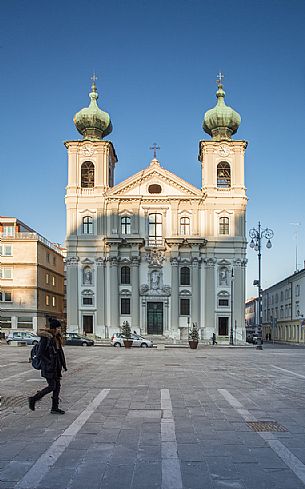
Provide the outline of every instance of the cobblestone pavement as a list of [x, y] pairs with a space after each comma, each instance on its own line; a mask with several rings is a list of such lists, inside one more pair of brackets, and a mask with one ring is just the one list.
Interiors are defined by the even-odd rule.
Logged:
[[0, 489], [100, 489], [224, 489], [305, 489], [305, 349], [298, 347], [264, 345], [263, 352], [252, 348], [234, 348], [202, 347], [197, 350], [183, 349], [142, 349], [65, 347], [68, 369], [63, 379], [61, 407], [66, 410], [66, 415], [58, 416], [49, 414], [51, 400], [49, 395], [39, 403], [35, 412], [28, 411], [27, 397], [46, 384], [38, 371], [34, 371], [28, 362], [29, 347], [17, 348], [1, 344], [0, 349], [0, 387], [2, 398], [0, 445]]

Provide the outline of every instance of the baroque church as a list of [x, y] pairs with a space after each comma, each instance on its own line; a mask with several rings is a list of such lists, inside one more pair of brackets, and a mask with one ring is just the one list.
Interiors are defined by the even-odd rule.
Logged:
[[176, 340], [188, 338], [188, 332], [194, 322], [199, 327], [201, 340], [208, 343], [214, 333], [218, 342], [228, 343], [231, 336], [236, 344], [245, 342], [244, 318], [246, 250], [245, 220], [247, 200], [244, 179], [244, 157], [247, 141], [232, 139], [240, 124], [240, 115], [226, 104], [221, 77], [218, 81], [217, 105], [204, 114], [203, 129], [211, 138], [199, 142], [199, 159], [202, 171], [201, 188], [197, 188], [160, 165], [155, 152], [149, 166], [118, 184], [114, 183], [115, 168], [118, 160], [114, 146], [106, 137], [113, 131], [110, 116], [99, 108], [97, 87], [93, 79], [89, 106], [75, 114], [74, 123], [82, 138], [65, 142], [68, 154], [68, 183], [65, 195], [67, 224], [67, 331], [92, 334], [106, 339], [119, 330], [124, 321], [128, 321], [132, 329], [143, 335], [159, 335]]

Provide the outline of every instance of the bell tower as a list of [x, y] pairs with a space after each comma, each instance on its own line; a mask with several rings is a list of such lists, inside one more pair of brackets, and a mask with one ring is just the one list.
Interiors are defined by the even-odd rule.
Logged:
[[[225, 337], [233, 333], [237, 335], [237, 340], [243, 341], [245, 336], [244, 325], [245, 279], [246, 255], [246, 213], [247, 199], [244, 178], [244, 159], [247, 142], [242, 140], [233, 140], [232, 136], [236, 133], [241, 122], [241, 117], [235, 110], [225, 104], [225, 93], [223, 89], [223, 75], [219, 74], [217, 81], [218, 88], [216, 93], [217, 101], [216, 106], [204, 113], [203, 130], [211, 136], [211, 140], [202, 140], [199, 144], [199, 154], [198, 158], [201, 163], [202, 173], [202, 191], [205, 197], [205, 205], [204, 226], [207, 243], [206, 290], [205, 299], [206, 303], [215, 304], [214, 308], [207, 308], [204, 322], [209, 331]], [[226, 303], [222, 301], [224, 296], [229, 302], [227, 312], [218, 305]], [[212, 282], [214, 283], [215, 297], [211, 297]], [[227, 277], [226, 281], [221, 278], [225, 273]]]
[[[103, 139], [112, 132], [112, 126], [109, 114], [101, 110], [97, 104], [98, 94], [94, 76], [90, 94], [90, 104], [75, 114], [74, 121], [76, 128], [82, 136], [82, 140], [71, 140], [64, 143], [68, 152], [68, 181], [65, 198], [66, 208], [67, 286], [67, 323], [70, 331], [79, 331], [81, 324], [86, 324], [88, 333], [95, 326], [89, 322], [93, 320], [93, 315], [81, 313], [79, 301], [84, 301], [84, 297], [79, 295], [79, 290], [84, 294], [90, 294], [92, 306], [97, 293], [97, 283], [102, 283], [96, 272], [96, 257], [100, 252], [99, 238], [105, 234], [106, 219], [105, 198], [108, 189], [114, 186], [114, 170], [117, 159], [113, 143]], [[85, 274], [90, 272], [91, 279], [89, 284], [84, 280]], [[86, 286], [84, 290], [81, 286]]]

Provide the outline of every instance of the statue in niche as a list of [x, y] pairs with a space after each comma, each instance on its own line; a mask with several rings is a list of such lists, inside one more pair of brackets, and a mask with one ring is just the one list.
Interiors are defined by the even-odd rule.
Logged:
[[92, 271], [89, 267], [85, 267], [83, 271], [83, 284], [86, 285], [92, 285]]
[[228, 285], [228, 272], [227, 268], [223, 267], [221, 267], [219, 273], [219, 285]]
[[156, 270], [153, 270], [151, 273], [151, 288], [155, 290], [157, 290], [159, 288], [160, 284], [160, 272]]

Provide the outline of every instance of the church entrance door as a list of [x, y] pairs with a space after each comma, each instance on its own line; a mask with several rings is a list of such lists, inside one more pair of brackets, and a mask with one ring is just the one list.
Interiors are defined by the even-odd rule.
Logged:
[[161, 302], [148, 302], [147, 305], [147, 334], [156, 335], [162, 335], [163, 333], [163, 303]]

